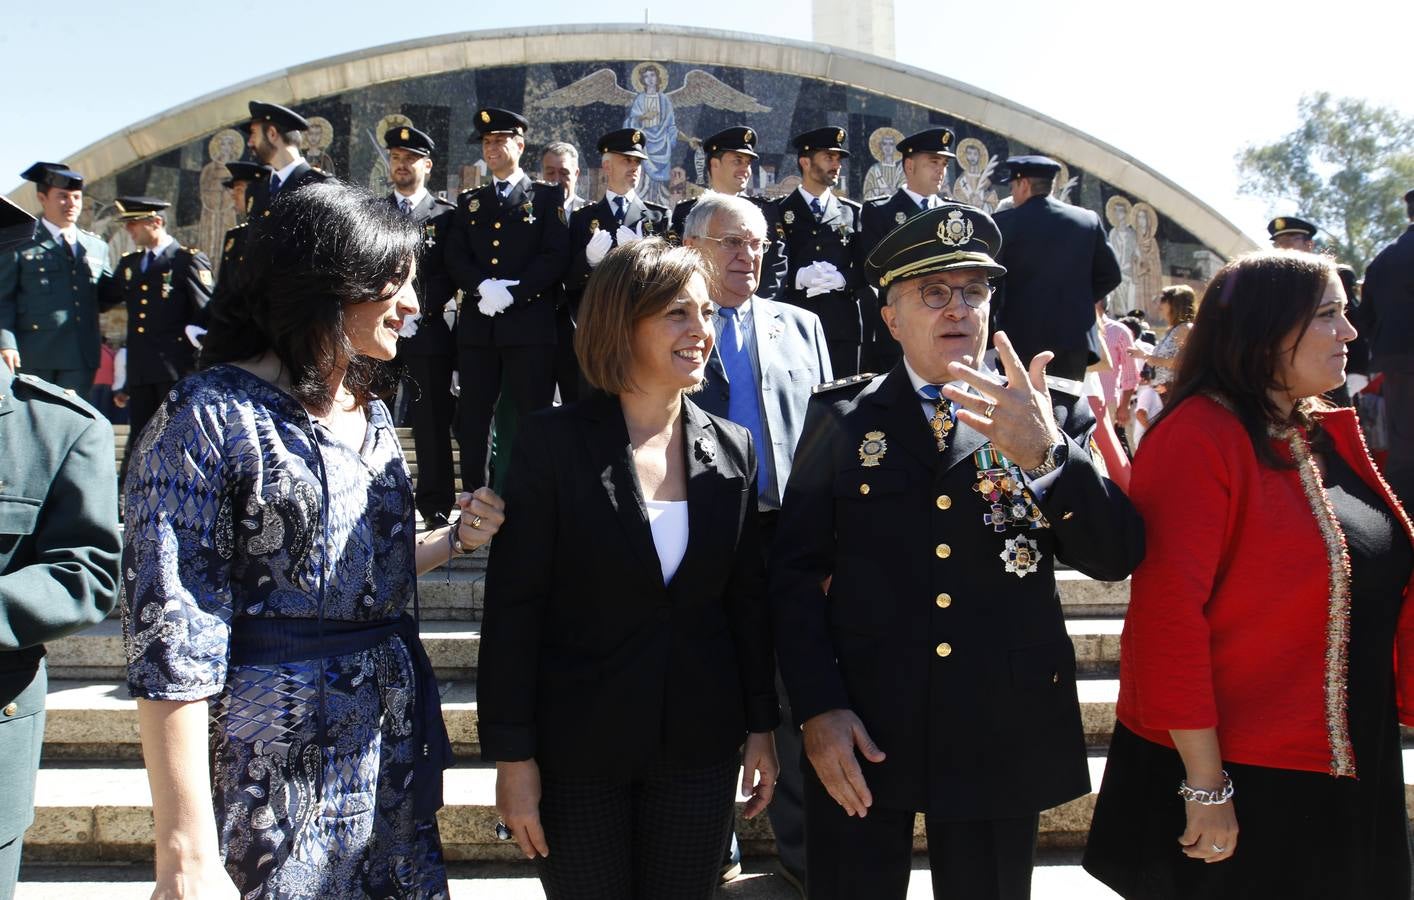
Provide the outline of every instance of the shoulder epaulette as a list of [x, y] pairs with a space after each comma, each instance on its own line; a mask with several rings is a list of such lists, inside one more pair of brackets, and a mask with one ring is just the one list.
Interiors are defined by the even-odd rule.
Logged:
[[54, 400], [60, 401], [91, 418], [98, 419], [105, 418], [98, 411], [71, 389], [65, 389], [31, 375], [23, 374], [17, 374], [14, 378], [14, 384], [23, 384], [44, 395]]
[[846, 205], [851, 206], [857, 209], [862, 208], [862, 204], [858, 201], [853, 200], [849, 198], [837, 196], [837, 200]]
[[139, 250], [135, 250], [124, 254], [120, 259], [120, 262], [136, 257], [138, 257], [145, 251]]
[[812, 388], [812, 396], [853, 385], [858, 385], [870, 381], [876, 377], [876, 373], [863, 373], [817, 385]]

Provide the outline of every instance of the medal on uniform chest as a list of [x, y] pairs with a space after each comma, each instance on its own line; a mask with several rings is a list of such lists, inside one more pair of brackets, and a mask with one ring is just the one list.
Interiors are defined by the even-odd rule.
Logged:
[[783, 218], [786, 225], [790, 225], [795, 223], [795, 213], [791, 209], [784, 212]]
[[522, 206], [522, 210], [525, 214], [524, 221], [527, 223], [533, 224], [536, 220], [533, 214], [533, 202], [528, 200]]
[[907, 215], [901, 211], [896, 213], [895, 220], [896, 224], [900, 225], [904, 224], [907, 219]]
[[1005, 546], [999, 555], [1005, 564], [1006, 572], [1017, 575], [1018, 579], [1037, 571], [1041, 557], [1038, 544], [1025, 536], [1019, 535], [1005, 540]]
[[642, 232], [643, 236], [646, 237], [653, 235], [653, 223], [651, 218], [644, 218], [641, 222]]
[[425, 235], [424, 244], [429, 249], [435, 246], [436, 240], [436, 228], [435, 224], [428, 223], [425, 227]]
[[126, 281], [131, 282], [133, 278], [133, 271], [131, 267], [125, 267], [124, 271], [125, 279]]
[[863, 467], [877, 467], [887, 451], [887, 445], [885, 434], [880, 431], [872, 431], [864, 434], [864, 439], [857, 451]]
[[170, 270], [162, 275], [162, 296], [164, 300], [170, 295], [172, 288], [172, 272]]
[[1031, 494], [1024, 486], [1019, 468], [987, 442], [972, 454], [977, 473], [977, 480], [973, 488], [987, 503], [989, 507], [982, 520], [1000, 534], [1010, 527], [1033, 529], [1050, 527]]
[[589, 229], [592, 233], [599, 230], [600, 224], [598, 219], [592, 219], [590, 222]]
[[235, 240], [233, 237], [227, 239], [224, 248], [224, 252], [230, 252], [234, 245]]
[[475, 198], [469, 199], [467, 208], [469, 212], [474, 213], [478, 211], [480, 206], [479, 199]]
[[851, 238], [851, 232], [848, 225], [842, 224], [836, 227], [841, 244], [846, 245], [848, 244]]

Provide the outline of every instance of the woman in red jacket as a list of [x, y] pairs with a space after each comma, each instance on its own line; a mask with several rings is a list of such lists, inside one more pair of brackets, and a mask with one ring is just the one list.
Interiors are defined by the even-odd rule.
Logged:
[[1409, 899], [1411, 867], [1398, 722], [1414, 723], [1414, 603], [1407, 604], [1414, 567], [1414, 528], [1372, 464], [1351, 409], [1334, 409], [1319, 396], [1343, 383], [1346, 344], [1355, 336], [1334, 264], [1316, 255], [1274, 250], [1241, 258], [1225, 267], [1207, 288], [1169, 403], [1135, 461], [1131, 497], [1145, 519], [1148, 555], [1133, 577], [1131, 602], [1122, 638], [1118, 717], [1084, 862], [1086, 869], [1127, 898], [1360, 897]]

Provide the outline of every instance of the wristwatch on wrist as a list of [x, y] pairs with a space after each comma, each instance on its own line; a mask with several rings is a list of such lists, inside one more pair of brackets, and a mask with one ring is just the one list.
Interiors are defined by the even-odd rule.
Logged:
[[1068, 446], [1063, 439], [1054, 443], [1049, 447], [1043, 460], [1038, 466], [1024, 471], [1028, 478], [1034, 480], [1052, 472], [1066, 461], [1068, 454]]

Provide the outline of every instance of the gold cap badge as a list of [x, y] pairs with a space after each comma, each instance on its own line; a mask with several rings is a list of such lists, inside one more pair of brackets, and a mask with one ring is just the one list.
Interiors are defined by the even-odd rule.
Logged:
[[837, 143], [843, 143], [845, 139], [845, 132], [842, 130], [837, 130], [837, 135], [836, 139]]
[[632, 143], [637, 144], [643, 143], [643, 137], [641, 132], [635, 131], [632, 136]]
[[480, 117], [481, 121], [485, 124], [489, 124], [491, 120], [491, 115], [485, 110], [480, 111]]
[[1274, 223], [1276, 230], [1280, 231], [1286, 228], [1286, 224], [1285, 219], [1281, 218], [1277, 218]]
[[408, 128], [402, 128], [400, 132], [400, 140], [408, 140], [410, 137], [410, 133]]
[[753, 131], [749, 129], [747, 129], [744, 134], [743, 138], [745, 143], [750, 144], [755, 143], [755, 137]]

